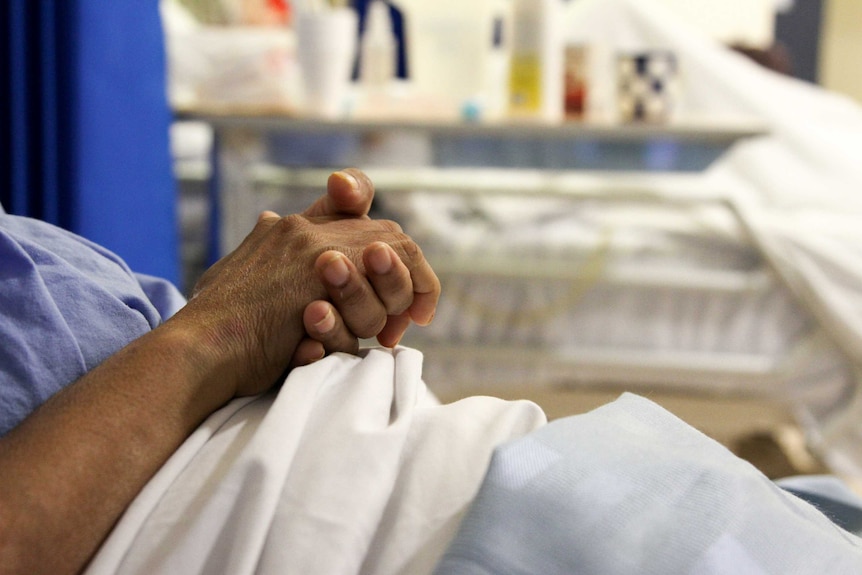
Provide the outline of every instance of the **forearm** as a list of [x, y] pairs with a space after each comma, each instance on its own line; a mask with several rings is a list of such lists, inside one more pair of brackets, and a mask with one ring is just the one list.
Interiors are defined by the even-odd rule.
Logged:
[[[334, 178], [328, 200], [316, 203], [306, 215], [280, 218], [266, 213], [243, 243], [204, 274], [188, 304], [164, 325], [134, 342], [50, 400], [0, 441], [0, 573], [73, 573], [82, 570], [130, 502], [170, 455], [207, 416], [235, 396], [259, 394], [269, 388], [288, 367], [303, 335], [303, 311], [310, 301], [332, 305], [351, 330], [347, 342], [364, 330], [394, 343], [406, 327], [407, 314], [420, 324], [429, 322], [439, 294], [439, 282], [416, 246], [395, 223], [366, 219], [372, 188], [365, 177], [361, 187], [355, 177]], [[319, 270], [326, 288], [316, 276], [315, 263], [328, 250], [342, 254], [347, 260], [327, 258]], [[367, 248], [379, 242], [389, 246], [368, 251], [369, 285], [363, 260]], [[387, 331], [387, 315], [400, 318], [394, 329]], [[347, 275], [332, 272], [346, 265]], [[353, 289], [361, 282], [366, 290]]]
[[170, 322], [126, 347], [74, 384], [52, 398], [19, 427], [0, 440], [0, 573], [73, 573], [82, 570], [128, 504], [163, 463], [206, 416], [232, 397], [231, 387], [218, 380], [218, 366], [184, 326], [182, 322]]

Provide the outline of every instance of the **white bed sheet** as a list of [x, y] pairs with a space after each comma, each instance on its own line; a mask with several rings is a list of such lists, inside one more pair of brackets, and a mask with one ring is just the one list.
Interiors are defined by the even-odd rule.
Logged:
[[[820, 324], [830, 339], [851, 361], [855, 372], [862, 361], [862, 225], [862, 164], [857, 153], [862, 147], [862, 107], [848, 98], [769, 71], [692, 30], [660, 4], [646, 0], [581, 0], [571, 3], [565, 29], [569, 41], [598, 43], [612, 51], [655, 48], [670, 49], [677, 53], [684, 80], [680, 113], [700, 117], [752, 117], [767, 124], [769, 136], [738, 145], [710, 169], [710, 176], [733, 184], [733, 201], [747, 229], [771, 266]], [[860, 479], [862, 475], [862, 388], [858, 387], [837, 409], [808, 408], [809, 430], [833, 466]]]
[[532, 403], [476, 398], [442, 406], [427, 391], [421, 379], [421, 353], [401, 347], [395, 351], [371, 350], [362, 358], [338, 354], [316, 364], [293, 371], [277, 393], [235, 401], [205, 422], [163, 467], [131, 505], [89, 567], [87, 574], [192, 574], [429, 573], [445, 551], [480, 484], [492, 451], [498, 444], [522, 436], [545, 423], [544, 413]]
[[[86, 571], [90, 574], [218, 574], [285, 573], [402, 574], [515, 572], [520, 573], [786, 573], [791, 566], [806, 572], [853, 573], [862, 554], [862, 541], [835, 526], [813, 507], [782, 491], [746, 462], [650, 401], [628, 395], [595, 411], [549, 424], [534, 404], [477, 397], [442, 406], [429, 396], [421, 380], [421, 354], [413, 349], [370, 350], [361, 358], [337, 354], [291, 374], [278, 392], [235, 402], [211, 417], [177, 452], [133, 502]], [[510, 566], [482, 570], [479, 565]]]
[[842, 400], [853, 383], [846, 359], [824, 334], [815, 319], [774, 273], [729, 206], [717, 202], [623, 201], [608, 199], [576, 202], [549, 198], [473, 197], [418, 193], [406, 197], [385, 198], [385, 204], [418, 240], [443, 280], [443, 295], [433, 325], [410, 334], [409, 343], [426, 351], [426, 380], [447, 397], [487, 391], [505, 386], [526, 388], [551, 383], [610, 383], [636, 389], [636, 383], [701, 392], [729, 391], [799, 399], [817, 385], [817, 401], [823, 405]]

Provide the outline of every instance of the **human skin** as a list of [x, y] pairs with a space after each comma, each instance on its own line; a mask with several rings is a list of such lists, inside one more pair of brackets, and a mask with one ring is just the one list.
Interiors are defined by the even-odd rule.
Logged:
[[[48, 400], [20, 425], [0, 439], [0, 574], [80, 573], [129, 504], [155, 472], [205, 418], [233, 398], [260, 393], [270, 388], [290, 366], [303, 342], [313, 348], [317, 343], [331, 350], [351, 344], [355, 336], [372, 337], [382, 333], [400, 337], [406, 316], [421, 324], [431, 321], [440, 285], [417, 246], [393, 223], [338, 210], [340, 192], [355, 193], [356, 175], [330, 177], [328, 195], [303, 215], [283, 217], [265, 213], [240, 247], [207, 271], [187, 305], [162, 325], [129, 344], [86, 375]], [[322, 334], [306, 330], [306, 322], [315, 326], [319, 311], [332, 312], [335, 323]], [[383, 252], [390, 255], [390, 266], [381, 274], [374, 271], [375, 261]], [[347, 267], [348, 282], [330, 267]], [[327, 332], [337, 339], [326, 342]]]
[[[358, 339], [346, 324], [379, 324], [385, 307], [386, 323], [376, 336], [380, 344], [389, 347], [397, 344], [412, 321], [425, 326], [433, 318], [440, 287], [436, 277], [422, 258], [417, 260], [417, 267], [408, 271], [404, 261], [386, 243], [378, 242], [368, 247], [363, 254], [364, 276], [349, 259], [344, 260], [345, 269], [336, 271], [339, 253], [329, 251], [321, 255], [315, 265], [320, 280], [326, 287], [333, 301], [319, 300], [308, 305], [304, 314], [304, 325], [309, 336], [300, 342], [292, 362], [293, 366], [307, 364], [335, 351], [354, 353], [358, 350]], [[328, 194], [322, 197], [304, 213], [308, 216], [331, 216], [367, 218], [374, 192], [372, 182], [360, 170], [348, 169], [331, 175], [328, 182]], [[332, 302], [338, 303], [348, 315], [346, 323]], [[279, 217], [273, 212], [261, 213], [261, 219]]]

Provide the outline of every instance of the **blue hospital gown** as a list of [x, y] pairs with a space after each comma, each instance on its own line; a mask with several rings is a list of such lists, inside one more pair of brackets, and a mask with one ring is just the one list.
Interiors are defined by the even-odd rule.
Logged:
[[133, 273], [119, 257], [83, 238], [41, 221], [7, 214], [0, 207], [0, 435], [5, 434], [53, 394], [74, 381], [125, 345], [158, 325], [183, 304], [183, 297], [166, 281]]

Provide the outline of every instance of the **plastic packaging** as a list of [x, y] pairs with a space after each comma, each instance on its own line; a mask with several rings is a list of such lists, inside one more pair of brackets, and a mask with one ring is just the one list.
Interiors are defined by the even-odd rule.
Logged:
[[168, 63], [168, 92], [171, 103], [175, 108], [188, 108], [214, 106], [271, 106], [291, 110], [299, 107], [301, 100], [298, 69], [295, 63], [295, 36], [284, 28], [202, 26], [197, 28], [178, 31], [166, 28], [166, 40]]
[[563, 67], [562, 16], [562, 4], [560, 0], [514, 0], [512, 12], [512, 35], [509, 86], [509, 115], [518, 118], [531, 118], [548, 121], [558, 121], [562, 120], [564, 95], [563, 84], [564, 71]]

